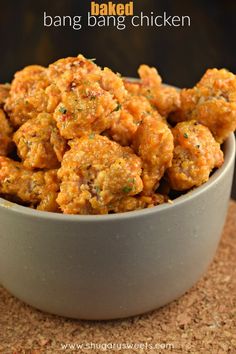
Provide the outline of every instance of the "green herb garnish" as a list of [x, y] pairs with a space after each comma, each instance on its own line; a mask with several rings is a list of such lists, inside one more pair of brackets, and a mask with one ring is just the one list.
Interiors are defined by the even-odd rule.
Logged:
[[130, 186], [125, 186], [123, 189], [124, 194], [125, 193], [129, 193], [132, 189], [132, 187]]
[[100, 189], [98, 186], [95, 186], [96, 193], [99, 194], [101, 190]]
[[200, 146], [198, 143], [196, 146], [199, 150]]
[[152, 93], [150, 89], [149, 90], [148, 88], [146, 97], [149, 99], [153, 99], [154, 98]]
[[133, 179], [135, 178], [129, 178], [128, 181], [128, 183], [132, 183], [133, 184], [135, 180]]
[[94, 139], [95, 133], [93, 132], [89, 135], [89, 139]]
[[59, 110], [60, 113], [65, 114], [67, 113], [67, 111], [65, 107], [60, 107]]
[[122, 105], [120, 104], [118, 104], [114, 111], [119, 111], [122, 107]]
[[186, 138], [188, 138], [188, 134], [186, 133], [184, 133], [184, 138], [188, 139]]

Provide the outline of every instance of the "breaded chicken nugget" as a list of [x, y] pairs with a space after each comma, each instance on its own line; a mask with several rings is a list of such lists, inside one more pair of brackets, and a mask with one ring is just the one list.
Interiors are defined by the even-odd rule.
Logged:
[[221, 143], [226, 139], [230, 132], [234, 131], [236, 128], [236, 76], [225, 69], [217, 70], [219, 69], [208, 69], [200, 81], [194, 88], [182, 90], [180, 95], [181, 101], [181, 108], [174, 114], [172, 118], [175, 122], [187, 120], [196, 120], [200, 123], [208, 127], [218, 142]]
[[73, 89], [80, 85], [82, 81], [86, 80], [87, 75], [92, 74], [97, 77], [97, 81], [100, 77], [101, 73], [101, 68], [95, 64], [92, 60], [86, 59], [83, 55], [79, 55], [76, 57], [69, 57], [60, 59], [48, 66], [48, 75], [50, 82], [54, 83], [58, 88], [62, 92], [68, 92], [73, 91]]
[[222, 165], [224, 160], [222, 151], [221, 151], [219, 143], [217, 143], [208, 128], [194, 121], [178, 123], [172, 130], [174, 138], [174, 155], [171, 167], [167, 170], [168, 181], [172, 189], [180, 191], [184, 191], [196, 186], [199, 186], [208, 180], [210, 174], [213, 169]]
[[5, 104], [6, 100], [9, 95], [11, 85], [7, 83], [5, 84], [0, 84], [0, 107], [2, 108]]
[[152, 107], [148, 100], [143, 96], [133, 96], [129, 95], [127, 99], [123, 104], [119, 104], [115, 110], [110, 116], [112, 121], [111, 126], [107, 134], [112, 137], [112, 139], [120, 143], [121, 145], [126, 146], [131, 144], [135, 133], [139, 125], [144, 117], [148, 115], [156, 115], [157, 113]]
[[108, 68], [104, 68], [103, 70], [91, 60], [87, 59], [83, 55], [79, 55], [76, 57], [70, 57], [61, 59], [50, 65], [48, 69], [48, 74], [50, 81], [57, 85], [61, 93], [62, 92], [70, 92], [74, 90], [79, 86], [83, 84], [87, 85], [89, 81], [92, 82], [97, 82], [105, 91], [109, 91], [120, 103], [124, 99], [127, 94], [127, 92], [124, 86], [123, 81], [120, 76], [114, 73]]
[[142, 180], [144, 185], [143, 194], [148, 195], [153, 193], [159, 185], [160, 180], [163, 176], [166, 169], [171, 166], [173, 155], [173, 151], [174, 147], [172, 134], [166, 123], [163, 122], [161, 117], [146, 116], [138, 128], [134, 136], [133, 145], [134, 150], [141, 159], [143, 164]]
[[107, 68], [103, 70], [93, 62], [80, 55], [75, 58], [68, 58], [62, 59], [55, 63], [49, 66], [49, 77], [57, 86], [61, 93], [61, 101], [54, 113], [54, 118], [62, 136], [68, 139], [76, 138], [91, 132], [100, 133], [109, 128], [112, 122], [110, 115], [117, 107], [119, 103], [123, 101], [128, 94], [120, 77]]
[[110, 141], [107, 137], [92, 134], [92, 135], [72, 140], [69, 144], [72, 149], [65, 153], [63, 158], [61, 167], [58, 172], [58, 176], [62, 181], [57, 201], [64, 213], [73, 214], [105, 214], [109, 212], [109, 205], [125, 197], [136, 195], [142, 191], [143, 185], [141, 178], [141, 160], [133, 152], [129, 147], [122, 147], [115, 142]]
[[173, 87], [166, 86], [162, 85], [162, 80], [155, 68], [151, 68], [146, 65], [140, 65], [138, 72], [140, 76], [141, 80], [141, 93], [146, 96], [149, 100], [157, 109], [159, 113], [163, 116], [168, 116], [168, 114], [175, 111], [179, 108], [180, 104], [180, 94], [178, 90]]
[[23, 165], [27, 168], [32, 169], [36, 168], [51, 169], [59, 167], [61, 161], [66, 150], [67, 144], [64, 138], [60, 136], [59, 131], [51, 114], [45, 113], [41, 113], [35, 118], [33, 118], [22, 125], [15, 133], [13, 139], [17, 147], [19, 157], [23, 160]]
[[51, 170], [44, 172], [33, 172], [24, 168], [22, 164], [5, 157], [0, 157], [0, 194], [14, 196], [18, 198], [23, 202], [28, 203], [39, 210], [52, 211], [58, 211], [58, 207], [56, 200], [59, 188], [59, 183], [57, 177], [57, 170]]
[[109, 117], [110, 113], [116, 109], [117, 105], [116, 101], [110, 93], [102, 89], [100, 85], [96, 82], [88, 81], [77, 87], [74, 91], [68, 92], [62, 94], [62, 101], [55, 110], [54, 116], [61, 135], [67, 139], [79, 137], [91, 132], [99, 133], [107, 129], [111, 126], [111, 118]]
[[48, 96], [45, 91], [50, 83], [47, 76], [47, 72], [45, 68], [41, 66], [35, 65], [25, 67], [23, 70], [16, 73], [10, 89], [9, 96], [6, 100], [6, 103], [4, 108], [9, 116], [12, 124], [16, 127], [20, 126], [29, 119], [36, 117], [39, 113], [43, 112], [47, 112], [48, 100]]
[[12, 133], [12, 129], [9, 123], [3, 110], [1, 108], [0, 111], [0, 156], [7, 156], [13, 148], [13, 145], [11, 137]]

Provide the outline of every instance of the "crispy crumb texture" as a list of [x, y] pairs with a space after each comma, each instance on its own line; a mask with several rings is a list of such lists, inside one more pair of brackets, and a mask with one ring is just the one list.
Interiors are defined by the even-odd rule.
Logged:
[[0, 195], [5, 198], [36, 209], [69, 214], [101, 214], [118, 213], [152, 207], [166, 202], [173, 203], [171, 196], [177, 196], [199, 186], [207, 181], [212, 173], [223, 164], [224, 158], [221, 145], [232, 131], [236, 129], [236, 79], [234, 74], [224, 69], [208, 69], [199, 82], [193, 88], [180, 90], [164, 85], [157, 69], [146, 65], [141, 65], [138, 70], [140, 80], [136, 81], [125, 79], [108, 68], [101, 68], [96, 63], [80, 54], [76, 57], [62, 58], [46, 67], [35, 65], [28, 66], [17, 72], [10, 84], [0, 84]]

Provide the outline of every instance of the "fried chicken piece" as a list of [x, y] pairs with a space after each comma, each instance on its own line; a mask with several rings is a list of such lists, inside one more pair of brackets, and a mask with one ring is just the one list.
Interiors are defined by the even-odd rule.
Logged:
[[147, 65], [143, 65], [145, 64], [139, 66], [138, 73], [141, 79], [141, 83], [146, 87], [156, 88], [160, 88], [162, 83], [162, 79], [155, 67], [150, 67]]
[[141, 178], [141, 160], [133, 152], [131, 148], [127, 147], [122, 147], [115, 142], [110, 141], [107, 137], [96, 135], [84, 136], [79, 139], [75, 139], [70, 142], [71, 150], [65, 153], [63, 158], [61, 167], [58, 172], [58, 176], [62, 181], [57, 201], [64, 213], [71, 214], [105, 214], [109, 212], [109, 205], [125, 197], [136, 195], [142, 191], [143, 185]]
[[[57, 98], [55, 99], [53, 88], [51, 87], [47, 90], [50, 84], [48, 79], [47, 72], [46, 68], [36, 65], [26, 67], [22, 70], [16, 73], [13, 81], [11, 85], [9, 96], [6, 100], [6, 103], [4, 108], [9, 116], [12, 123], [14, 127], [19, 127], [28, 120], [35, 117], [42, 112], [48, 112], [50, 107], [51, 111], [58, 102]], [[52, 100], [54, 103], [53, 105], [48, 96], [52, 96]]]
[[152, 106], [156, 108], [163, 117], [167, 117], [171, 112], [175, 112], [180, 106], [180, 93], [176, 88], [162, 84], [162, 80], [155, 68], [151, 68], [146, 65], [141, 65], [138, 70], [141, 80], [142, 81], [135, 81], [127, 79], [123, 79], [124, 85], [126, 89], [130, 95], [138, 95], [146, 97], [149, 101]]
[[155, 68], [151, 68], [146, 65], [140, 65], [138, 72], [140, 76], [141, 80], [141, 87], [140, 85], [141, 94], [145, 95], [149, 100], [151, 104], [155, 106], [160, 114], [165, 117], [169, 115], [169, 113], [176, 111], [180, 105], [180, 94], [178, 90], [173, 87], [167, 86], [162, 85], [162, 80]]
[[183, 89], [180, 94], [181, 102], [181, 108], [175, 113], [171, 119], [176, 122], [188, 120], [196, 120], [200, 123], [208, 127], [218, 142], [221, 143], [227, 138], [230, 133], [236, 129], [236, 76], [225, 69], [217, 70], [219, 69], [208, 69], [197, 85], [191, 89]]
[[9, 123], [3, 110], [1, 108], [0, 110], [0, 156], [7, 156], [11, 151], [13, 147], [13, 145], [11, 137], [12, 133], [12, 129]]
[[99, 133], [109, 128], [111, 124], [111, 119], [108, 115], [117, 108], [117, 104], [110, 93], [102, 89], [100, 85], [96, 82], [88, 81], [77, 87], [74, 91], [68, 92], [62, 94], [62, 101], [58, 106], [54, 114], [54, 118], [56, 121], [61, 135], [67, 139], [72, 139], [92, 132]]
[[13, 196], [20, 199], [22, 202], [27, 203], [35, 207], [39, 210], [58, 212], [58, 207], [56, 200], [59, 189], [59, 183], [57, 177], [57, 170], [50, 170], [45, 172], [41, 171], [37, 172], [33, 172], [24, 168], [22, 164], [5, 157], [0, 156], [0, 194]]
[[[117, 106], [118, 102], [121, 102], [127, 94], [122, 79], [107, 68], [103, 70], [90, 60], [85, 59], [81, 54], [77, 57], [72, 57], [61, 59], [50, 65], [48, 69], [36, 65], [27, 67], [17, 73], [12, 83], [9, 96], [6, 101], [5, 108], [14, 127], [19, 127], [28, 120], [34, 118], [40, 113], [44, 112], [51, 113], [55, 113], [54, 117], [61, 132], [61, 135], [69, 139], [83, 135], [91, 131], [100, 132], [110, 127], [111, 121], [108, 116]], [[63, 114], [66, 110], [67, 115]], [[78, 128], [78, 135], [76, 132]]]
[[101, 70], [96, 64], [80, 55], [76, 58], [69, 58], [63, 59], [49, 66], [49, 77], [54, 81], [61, 92], [61, 101], [54, 114], [54, 118], [60, 131], [61, 135], [68, 139], [72, 139], [92, 132], [96, 133], [100, 133], [107, 129], [111, 126], [112, 118], [110, 115], [117, 107], [119, 103], [123, 101], [128, 94], [120, 77], [107, 68]]
[[61, 59], [50, 65], [48, 71], [48, 75], [51, 81], [55, 83], [61, 92], [70, 92], [75, 90], [79, 86], [83, 84], [87, 85], [89, 81], [97, 82], [105, 91], [109, 91], [118, 101], [118, 102], [122, 102], [127, 94], [127, 92], [124, 86], [123, 81], [119, 75], [114, 73], [108, 68], [104, 68], [103, 70], [91, 60], [87, 59], [83, 55], [79, 55], [76, 57], [70, 57]]
[[161, 179], [163, 176], [166, 169], [171, 166], [173, 155], [173, 151], [174, 147], [172, 134], [166, 123], [163, 122], [161, 117], [146, 116], [138, 128], [134, 136], [133, 145], [134, 150], [142, 160], [143, 164], [142, 180], [144, 185], [143, 194], [147, 195], [151, 195], [157, 188]]
[[97, 81], [100, 77], [101, 73], [101, 68], [95, 64], [92, 60], [86, 59], [83, 55], [79, 55], [76, 57], [69, 57], [60, 59], [53, 63], [49, 65], [48, 70], [48, 76], [50, 81], [56, 85], [61, 93], [73, 91], [77, 86], [80, 86], [82, 81], [87, 80], [87, 75], [92, 74], [97, 77]]
[[23, 160], [23, 165], [29, 169], [39, 168], [44, 169], [53, 169], [59, 167], [61, 161], [66, 150], [67, 144], [65, 139], [59, 135], [59, 131], [51, 114], [45, 113], [41, 113], [35, 118], [33, 118], [22, 125], [16, 132], [13, 137], [13, 140], [17, 147], [19, 157]]
[[4, 108], [3, 107], [5, 104], [6, 100], [9, 95], [11, 85], [7, 83], [5, 84], [0, 84], [0, 108]]
[[220, 144], [216, 142], [209, 129], [195, 121], [179, 122], [172, 130], [174, 138], [174, 155], [171, 167], [167, 169], [167, 175], [171, 188], [179, 191], [183, 191], [202, 184], [207, 181], [212, 170], [221, 166], [224, 160], [223, 153], [220, 148]]
[[118, 105], [115, 111], [111, 114], [111, 118], [112, 122], [111, 127], [108, 132], [108, 135], [112, 137], [112, 139], [120, 143], [121, 145], [126, 146], [131, 144], [135, 133], [137, 130], [139, 125], [144, 117], [148, 115], [153, 115], [158, 114], [153, 109], [148, 100], [143, 96], [133, 96], [129, 95], [127, 100], [122, 105]]

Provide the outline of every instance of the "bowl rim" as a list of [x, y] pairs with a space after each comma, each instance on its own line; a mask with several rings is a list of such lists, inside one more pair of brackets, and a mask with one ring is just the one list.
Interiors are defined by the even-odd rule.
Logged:
[[132, 211], [113, 214], [97, 215], [93, 215], [63, 214], [36, 210], [5, 200], [7, 199], [0, 198], [0, 212], [2, 208], [7, 209], [15, 213], [35, 218], [51, 220], [55, 220], [77, 222], [95, 222], [117, 220], [122, 220], [135, 218], [150, 215], [175, 208], [191, 200], [196, 198], [207, 190], [212, 187], [220, 180], [221, 180], [234, 163], [235, 153], [235, 137], [232, 132], [223, 144], [224, 158], [224, 164], [212, 174], [207, 182], [183, 195], [180, 196], [173, 200], [173, 203], [166, 203], [149, 208]]

